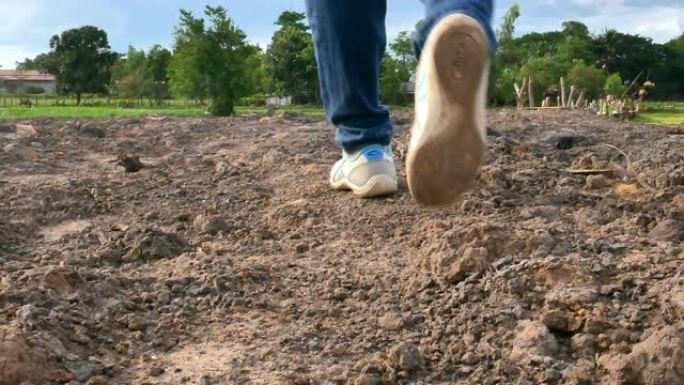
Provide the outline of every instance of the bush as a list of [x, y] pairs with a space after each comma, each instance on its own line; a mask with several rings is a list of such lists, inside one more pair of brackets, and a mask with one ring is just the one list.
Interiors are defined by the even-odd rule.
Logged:
[[603, 90], [607, 93], [605, 94], [611, 95], [616, 98], [621, 98], [625, 91], [625, 87], [621, 75], [618, 73], [613, 73], [608, 77], [606, 81]]
[[530, 59], [520, 70], [518, 76], [521, 79], [526, 76], [531, 76], [534, 81], [534, 88], [535, 98], [538, 102], [542, 100], [548, 89], [556, 89], [561, 77], [569, 70], [569, 65], [558, 61], [555, 57], [546, 56]]
[[569, 84], [575, 86], [580, 91], [584, 91], [586, 95], [587, 99], [595, 99], [600, 97], [602, 89], [604, 86], [606, 81], [606, 77], [602, 70], [593, 66], [586, 65], [583, 60], [578, 60], [569, 72], [568, 77]]

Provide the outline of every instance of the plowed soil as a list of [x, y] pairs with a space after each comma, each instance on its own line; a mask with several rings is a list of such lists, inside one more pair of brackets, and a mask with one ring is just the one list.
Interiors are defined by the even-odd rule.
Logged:
[[332, 143], [333, 131], [326, 122], [304, 117], [171, 118], [158, 117], [88, 121], [37, 120], [0, 123], [0, 384], [293, 384], [297, 385], [486, 384], [644, 384], [684, 384], [684, 140], [681, 127], [645, 126], [570, 111], [490, 111], [487, 161], [473, 190], [452, 207], [438, 210], [417, 207], [407, 191], [403, 169], [411, 115], [395, 115], [398, 131], [394, 144], [401, 176], [400, 193], [385, 199], [363, 200], [327, 188], [328, 169], [340, 154]]

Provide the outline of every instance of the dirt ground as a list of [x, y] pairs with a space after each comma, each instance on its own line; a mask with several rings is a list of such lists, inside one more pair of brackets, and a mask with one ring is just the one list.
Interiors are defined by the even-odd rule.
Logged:
[[327, 188], [328, 169], [339, 156], [329, 124], [307, 117], [148, 118], [89, 121], [37, 120], [0, 123], [0, 384], [273, 384], [314, 385], [467, 384], [612, 384], [684, 385], [684, 136], [680, 129], [626, 123], [577, 112], [501, 111], [490, 112], [488, 158], [474, 189], [451, 209], [429, 210], [415, 206], [406, 187], [403, 165], [411, 117], [405, 113], [394, 116], [399, 131], [394, 143], [401, 172], [400, 192], [391, 198], [363, 201]]

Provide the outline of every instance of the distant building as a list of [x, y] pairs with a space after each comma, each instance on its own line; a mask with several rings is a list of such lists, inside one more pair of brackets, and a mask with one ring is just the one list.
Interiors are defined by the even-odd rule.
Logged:
[[415, 92], [415, 87], [416, 75], [412, 74], [407, 82], [401, 84], [400, 92], [408, 94], [414, 94]]
[[0, 69], [0, 93], [16, 93], [28, 88], [41, 89], [47, 94], [51, 95], [55, 93], [55, 76], [35, 70], [8, 70]]

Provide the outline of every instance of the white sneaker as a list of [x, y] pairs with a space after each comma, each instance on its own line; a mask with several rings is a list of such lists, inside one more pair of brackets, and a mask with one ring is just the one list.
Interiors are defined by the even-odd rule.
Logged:
[[469, 188], [477, 175], [486, 147], [486, 98], [489, 70], [488, 42], [484, 30], [476, 20], [466, 15], [454, 14], [444, 18], [432, 30], [422, 52], [418, 68], [415, 98], [415, 119], [407, 157], [407, 177], [410, 190], [415, 200], [422, 205], [437, 206], [450, 204]]
[[330, 184], [333, 189], [342, 190], [351, 190], [357, 197], [366, 198], [388, 195], [397, 191], [397, 181], [396, 170], [393, 159], [392, 151], [390, 146], [370, 145], [355, 153], [351, 154], [343, 150], [343, 157], [332, 168], [330, 176]]

